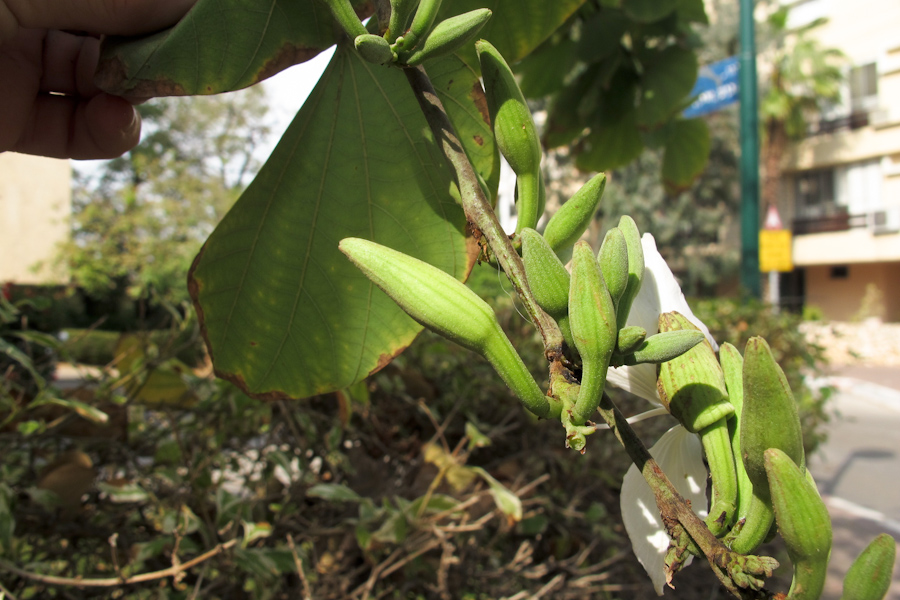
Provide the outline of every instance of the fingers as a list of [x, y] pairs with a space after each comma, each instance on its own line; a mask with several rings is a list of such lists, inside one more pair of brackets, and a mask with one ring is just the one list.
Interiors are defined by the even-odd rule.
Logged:
[[44, 37], [42, 51], [42, 71], [40, 83], [40, 92], [53, 92], [84, 97], [94, 96], [100, 91], [93, 82], [93, 75], [99, 59], [100, 41], [96, 38], [74, 35], [50, 29]]
[[61, 158], [86, 159], [113, 158], [121, 155], [135, 146], [140, 139], [140, 117], [132, 105], [122, 98], [101, 93], [89, 99], [55, 95], [40, 95], [36, 100], [29, 119], [24, 125], [24, 130], [17, 143], [11, 150], [18, 152]]
[[196, 0], [0, 0], [0, 44], [13, 39], [20, 28], [77, 30], [104, 34], [131, 35], [159, 30], [176, 23], [191, 7]]

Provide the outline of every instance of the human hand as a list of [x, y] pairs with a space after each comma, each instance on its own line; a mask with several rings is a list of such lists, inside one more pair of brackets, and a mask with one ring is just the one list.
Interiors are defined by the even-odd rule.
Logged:
[[[160, 30], [174, 23], [187, 12], [196, 0], [0, 0], [0, 125], [0, 151], [11, 151], [59, 158], [92, 159], [117, 157], [135, 146], [140, 138], [140, 118], [131, 103], [125, 99], [102, 92], [92, 83], [99, 56], [99, 34], [132, 35]], [[86, 31], [87, 35], [72, 34], [68, 31]]]

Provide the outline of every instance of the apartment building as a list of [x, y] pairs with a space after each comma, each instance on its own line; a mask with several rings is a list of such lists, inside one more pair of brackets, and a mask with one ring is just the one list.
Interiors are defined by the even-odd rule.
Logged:
[[819, 308], [829, 320], [850, 320], [874, 317], [889, 321], [900, 321], [900, 3], [896, 0], [802, 0], [791, 5], [791, 25], [801, 25], [825, 16], [829, 21], [813, 31], [824, 46], [841, 49], [847, 57], [847, 74], [842, 103], [826, 110], [805, 139], [795, 144], [787, 156], [781, 213], [794, 232], [792, 256], [796, 271], [783, 278], [782, 301], [798, 301]]
[[9, 282], [20, 284], [45, 284], [62, 282], [66, 277], [53, 265], [58, 243], [66, 239], [70, 230], [71, 202], [71, 168], [68, 161], [7, 152], [0, 154], [0, 285]]

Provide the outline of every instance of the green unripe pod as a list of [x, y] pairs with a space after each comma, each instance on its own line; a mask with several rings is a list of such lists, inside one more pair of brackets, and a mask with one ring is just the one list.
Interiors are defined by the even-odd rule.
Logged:
[[643, 344], [647, 333], [644, 328], [637, 326], [629, 326], [619, 330], [617, 340], [616, 352], [623, 355], [631, 354]]
[[572, 416], [573, 424], [581, 425], [592, 416], [601, 399], [612, 354], [615, 347], [618, 329], [615, 324], [615, 310], [600, 269], [590, 246], [585, 242], [577, 242], [574, 247], [569, 298], [569, 316], [574, 342], [582, 361], [581, 385]]
[[405, 52], [411, 52], [428, 33], [430, 31], [441, 5], [441, 0], [420, 0], [419, 5], [416, 11], [409, 29], [401, 36], [397, 37], [395, 44], [395, 50], [399, 54]]
[[349, 0], [324, 0], [330, 9], [335, 19], [349, 36], [354, 39], [360, 36], [369, 34], [366, 29], [357, 16]]
[[618, 305], [619, 301], [625, 292], [629, 278], [627, 245], [623, 233], [617, 228], [612, 228], [606, 233], [598, 255], [598, 261], [611, 296], [615, 305]]
[[411, 66], [417, 65], [429, 59], [450, 54], [472, 41], [484, 25], [490, 18], [492, 14], [491, 10], [485, 8], [471, 11], [447, 19], [437, 24], [424, 41], [417, 49], [407, 56], [401, 55], [401, 60]]
[[600, 173], [589, 180], [568, 200], [557, 211], [549, 220], [544, 231], [544, 236], [551, 248], [558, 254], [568, 250], [584, 233], [593, 219], [605, 188], [606, 180], [605, 174]]
[[719, 358], [723, 371], [729, 400], [735, 411], [728, 420], [729, 435], [735, 460], [738, 494], [736, 512], [736, 516], [738, 520], [746, 517], [752, 496], [752, 484], [748, 477], [741, 457], [740, 444], [740, 427], [743, 402], [743, 358], [737, 348], [726, 342], [719, 347]]
[[397, 38], [406, 31], [406, 26], [414, 10], [418, 4], [420, 0], [390, 0], [391, 11], [387, 35], [387, 41], [391, 43], [395, 42]]
[[843, 584], [843, 592], [841, 600], [882, 600], [887, 594], [890, 588], [896, 555], [896, 542], [890, 535], [883, 533], [875, 538], [863, 551], [852, 564], [845, 577]]
[[617, 319], [618, 327], [621, 328], [625, 326], [633, 302], [641, 288], [644, 271], [644, 258], [640, 233], [633, 219], [627, 215], [620, 218], [618, 228], [624, 236], [628, 253], [628, 281], [625, 291], [617, 304]]
[[382, 65], [390, 63], [394, 60], [394, 55], [389, 43], [381, 36], [370, 34], [364, 34], [356, 37], [354, 41], [355, 48], [362, 58], [367, 61], [376, 64]]
[[429, 329], [485, 357], [528, 409], [539, 417], [549, 416], [550, 408], [549, 402], [536, 383], [500, 326], [491, 307], [463, 283], [447, 273], [427, 263], [371, 241], [355, 238], [346, 238], [339, 243], [340, 250], [374, 283], [401, 307], [412, 318]]
[[752, 485], [752, 495], [746, 510], [745, 523], [730, 544], [732, 549], [742, 554], [750, 554], [764, 541], [774, 520], [774, 514], [765, 465], [765, 450], [772, 448], [782, 450], [796, 464], [804, 467], [804, 454], [800, 424], [795, 401], [783, 372], [776, 362], [767, 343], [761, 337], [753, 337], [748, 342], [745, 349], [742, 375], [743, 403], [741, 413], [739, 442], [740, 454], [747, 476]]
[[[705, 340], [704, 334], [698, 330], [676, 330], [663, 332], [646, 338], [638, 347], [622, 357], [622, 364], [631, 366], [646, 363], [659, 364], [674, 360], [681, 356]], [[619, 332], [624, 331], [631, 328], [625, 328]]]
[[565, 267], [540, 234], [532, 229], [526, 228], [519, 234], [522, 241], [522, 256], [528, 284], [538, 305], [557, 322], [567, 344], [574, 349], [574, 343], [569, 322], [568, 307], [570, 276]]
[[748, 342], [745, 349], [743, 368], [743, 400], [740, 436], [741, 456], [755, 493], [765, 500], [768, 493], [768, 482], [765, 467], [765, 450], [772, 448], [783, 450], [797, 465], [804, 466], [804, 454], [801, 428], [795, 401], [783, 371], [776, 362], [766, 341], [760, 337], [753, 337]]
[[771, 498], [779, 531], [785, 541], [793, 570], [793, 580], [787, 597], [796, 600], [818, 600], [824, 588], [832, 542], [832, 529], [829, 514], [815, 487], [808, 479], [801, 468], [794, 463], [783, 451], [773, 448], [765, 451], [764, 458]]
[[[674, 359], [660, 365], [657, 385], [659, 394], [664, 406], [688, 431], [696, 433], [733, 413], [734, 409], [728, 401], [723, 374], [710, 343], [705, 338], [683, 354]], [[704, 336], [687, 318], [676, 312], [660, 314], [659, 325], [660, 332], [671, 332], [681, 330], [696, 331]]]
[[541, 156], [541, 146], [530, 110], [509, 66], [493, 45], [483, 39], [475, 43], [480, 63], [489, 112], [497, 146], [517, 176], [517, 204], [519, 216], [516, 233], [526, 227], [534, 227], [537, 223], [542, 187], [540, 168]]

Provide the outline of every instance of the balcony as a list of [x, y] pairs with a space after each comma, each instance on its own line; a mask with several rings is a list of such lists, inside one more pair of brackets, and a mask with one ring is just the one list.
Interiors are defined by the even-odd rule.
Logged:
[[852, 229], [867, 229], [875, 235], [880, 235], [900, 232], [900, 207], [853, 214], [848, 213], [847, 207], [834, 205], [827, 207], [825, 214], [813, 216], [801, 216], [794, 219], [792, 223], [792, 230], [795, 235], [846, 231]]
[[812, 137], [844, 130], [855, 130], [865, 127], [870, 124], [869, 111], [858, 111], [845, 116], [831, 119], [823, 119], [809, 126], [807, 132], [807, 137]]

